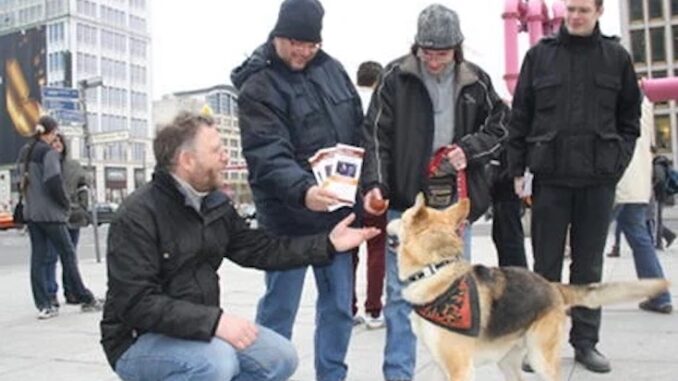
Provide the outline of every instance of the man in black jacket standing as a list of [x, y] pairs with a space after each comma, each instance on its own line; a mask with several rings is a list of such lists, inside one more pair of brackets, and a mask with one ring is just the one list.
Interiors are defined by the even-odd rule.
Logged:
[[[470, 222], [482, 215], [488, 207], [490, 193], [485, 171], [485, 166], [500, 147], [500, 143], [507, 137], [508, 108], [495, 93], [489, 76], [478, 66], [464, 59], [462, 44], [464, 38], [457, 13], [439, 4], [434, 4], [425, 8], [419, 15], [416, 38], [410, 53], [394, 61], [387, 66], [374, 94], [364, 125], [363, 142], [366, 152], [362, 181], [365, 192], [365, 210], [372, 214], [380, 215], [387, 211], [378, 204], [388, 206], [388, 220], [399, 218], [402, 212], [413, 205], [418, 192], [425, 192], [428, 206], [442, 208], [450, 205], [456, 198], [455, 170], [466, 169], [471, 207]], [[383, 370], [385, 380], [411, 380], [415, 374], [416, 340], [412, 331], [409, 318], [411, 307], [402, 297], [403, 282], [399, 280], [396, 254], [390, 248], [386, 254], [386, 300], [384, 311], [387, 331]], [[440, 156], [441, 167], [430, 177], [427, 170], [437, 151]], [[466, 228], [464, 238], [464, 256], [470, 260], [470, 229]]]
[[[318, 0], [285, 0], [281, 5], [278, 18], [269, 38], [231, 75], [232, 82], [240, 91], [238, 101], [243, 153], [248, 164], [249, 180], [257, 210], [258, 222], [275, 234], [293, 236], [315, 233], [333, 225], [350, 213], [350, 208], [327, 210], [339, 201], [335, 194], [316, 184], [308, 159], [320, 149], [332, 147], [339, 143], [357, 146], [359, 142], [359, 130], [363, 117], [359, 96], [341, 64], [321, 48], [321, 32], [324, 9]], [[318, 294], [314, 347], [316, 379], [320, 381], [341, 381], [347, 378], [347, 366], [345, 359], [353, 326], [351, 309], [353, 277], [351, 256], [337, 256], [328, 266], [313, 266]], [[284, 271], [269, 271], [266, 275], [266, 292], [259, 302], [256, 322], [290, 339], [302, 293], [307, 267]]]
[[[603, 0], [567, 0], [565, 23], [556, 36], [542, 39], [539, 44], [529, 50], [524, 60], [513, 101], [513, 110], [508, 149], [510, 175], [514, 178], [516, 191], [520, 196], [523, 191], [523, 173], [527, 167], [534, 173], [532, 220], [532, 237], [535, 271], [553, 282], [561, 279], [567, 225], [571, 225], [571, 249], [570, 284], [596, 283], [601, 280], [604, 249], [616, 185], [631, 158], [639, 131], [639, 124], [641, 96], [630, 56], [616, 39], [601, 35], [598, 20], [603, 11]], [[594, 372], [610, 372], [610, 363], [595, 347], [599, 339], [601, 311], [582, 308], [573, 308], [570, 341], [575, 350], [575, 360]]]
[[273, 270], [313, 264], [329, 264], [337, 252], [343, 252], [376, 235], [376, 229], [354, 229], [348, 227], [354, 217], [349, 215], [329, 233], [292, 239], [275, 237], [262, 230], [251, 230], [237, 214], [230, 201], [220, 190], [228, 157], [214, 122], [210, 117], [182, 113], [171, 124], [160, 131], [153, 143], [157, 166], [152, 181], [128, 197], [121, 206], [109, 229], [107, 261], [109, 287], [101, 324], [102, 342], [109, 363], [123, 380], [162, 380], [170, 378], [216, 380], [287, 380], [297, 367], [297, 354], [289, 341], [270, 330], [228, 313], [220, 307], [219, 277], [216, 273], [224, 257], [242, 266]]

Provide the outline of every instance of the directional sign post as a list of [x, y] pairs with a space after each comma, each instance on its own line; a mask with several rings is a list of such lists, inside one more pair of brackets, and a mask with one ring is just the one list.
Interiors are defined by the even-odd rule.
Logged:
[[62, 124], [83, 125], [85, 122], [85, 113], [81, 110], [80, 89], [53, 87], [42, 87], [42, 106], [56, 119]]

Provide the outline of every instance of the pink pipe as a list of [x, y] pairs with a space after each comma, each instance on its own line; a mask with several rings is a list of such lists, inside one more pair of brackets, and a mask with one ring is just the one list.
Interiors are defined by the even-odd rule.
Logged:
[[505, 0], [505, 7], [502, 16], [504, 20], [504, 34], [505, 56], [505, 72], [504, 79], [509, 93], [513, 96], [518, 76], [518, 36], [520, 21], [520, 0]]
[[560, 0], [555, 0], [552, 5], [552, 29], [554, 33], [557, 33], [564, 19], [566, 9], [564, 3]]
[[545, 19], [543, 12], [544, 8], [544, 0], [529, 0], [528, 5], [528, 11], [527, 18], [528, 30], [530, 38], [530, 46], [534, 46], [544, 35], [543, 26]]
[[643, 79], [641, 82], [641, 88], [649, 100], [654, 103], [670, 100], [678, 100], [678, 77], [667, 77], [669, 78]]

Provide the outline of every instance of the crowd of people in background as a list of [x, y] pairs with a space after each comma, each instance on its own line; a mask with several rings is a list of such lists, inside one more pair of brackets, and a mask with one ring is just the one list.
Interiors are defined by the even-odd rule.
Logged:
[[[356, 87], [339, 61], [324, 50], [322, 35], [324, 8], [318, 0], [284, 0], [270, 35], [230, 76], [239, 93], [238, 109], [243, 151], [257, 213], [256, 230], [240, 217], [221, 188], [228, 157], [211, 116], [184, 112], [158, 132], [153, 144], [157, 164], [153, 180], [125, 199], [110, 228], [107, 249], [108, 290], [104, 301], [88, 290], [78, 268], [76, 252], [80, 228], [88, 225], [88, 180], [82, 168], [67, 156], [66, 142], [53, 118], [41, 117], [34, 136], [17, 159], [31, 248], [31, 287], [39, 320], [57, 316], [60, 305], [55, 264], [61, 260], [64, 301], [87, 311], [102, 311], [101, 342], [111, 367], [124, 380], [161, 380], [180, 375], [187, 379], [250, 380], [285, 380], [293, 374], [299, 361], [291, 340], [307, 271], [312, 269], [317, 291], [313, 362], [317, 381], [349, 380], [346, 357], [353, 328], [364, 322], [368, 328], [386, 328], [382, 370], [385, 381], [413, 380], [415, 371], [417, 340], [410, 325], [411, 306], [402, 298], [403, 283], [394, 249], [385, 245], [385, 223], [400, 217], [421, 191], [430, 207], [442, 209], [456, 202], [459, 176], [465, 176], [472, 209], [463, 235], [465, 260], [472, 261], [472, 223], [492, 208], [492, 235], [499, 265], [528, 267], [521, 216], [530, 205], [533, 270], [551, 281], [560, 281], [569, 237], [570, 284], [601, 282], [606, 240], [611, 219], [630, 244], [638, 278], [661, 278], [665, 275], [655, 250], [670, 246], [677, 236], [662, 224], [662, 208], [672, 200], [663, 187], [671, 164], [662, 155], [653, 155], [651, 106], [643, 98], [629, 54], [616, 39], [601, 34], [598, 21], [603, 12], [603, 0], [567, 0], [563, 26], [552, 36], [545, 37], [526, 53], [511, 105], [499, 98], [487, 73], [464, 56], [464, 36], [458, 14], [444, 5], [432, 4], [419, 13], [413, 44], [386, 66], [367, 60], [358, 69]], [[308, 160], [318, 150], [340, 144], [362, 147], [365, 153], [355, 207], [334, 208], [340, 197], [317, 182]], [[265, 270], [265, 292], [258, 302], [255, 321], [229, 314], [221, 305], [218, 269], [225, 257], [243, 266]], [[570, 338], [576, 361], [592, 372], [609, 373], [612, 364], [598, 349], [601, 309], [573, 308]], [[356, 290], [357, 246], [366, 241], [367, 297], [361, 315]], [[649, 312], [672, 313], [670, 293], [640, 302], [639, 308]], [[617, 237], [609, 257], [619, 257], [621, 241]], [[529, 187], [525, 175], [534, 176]]]

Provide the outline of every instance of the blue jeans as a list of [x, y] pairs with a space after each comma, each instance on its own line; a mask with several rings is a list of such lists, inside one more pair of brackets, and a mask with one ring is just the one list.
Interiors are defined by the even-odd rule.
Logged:
[[[56, 266], [58, 259], [58, 253], [54, 245], [51, 241], [48, 241], [48, 245], [46, 269], [45, 277], [46, 277], [48, 295], [52, 298], [56, 298], [58, 290], [58, 284], [56, 280]], [[62, 281], [64, 292], [64, 296], [67, 298], [74, 298], [71, 288], [72, 288], [68, 282], [64, 272], [62, 271]], [[77, 249], [77, 245], [79, 240], [80, 231], [79, 227], [74, 229], [69, 228], [68, 231], [74, 249]], [[74, 258], [77, 264], [77, 252]]]
[[59, 255], [62, 265], [65, 279], [73, 288], [73, 293], [77, 299], [83, 303], [88, 303], [94, 300], [94, 296], [84, 285], [75, 260], [75, 251], [65, 223], [37, 222], [27, 222], [31, 245], [31, 283], [35, 306], [40, 310], [51, 307], [51, 302], [49, 298], [47, 282], [45, 274], [47, 262], [48, 242], [53, 244]]
[[226, 341], [215, 337], [208, 342], [181, 339], [153, 333], [144, 334], [120, 357], [115, 366], [116, 373], [125, 381], [181, 381], [185, 380], [208, 381], [255, 381], [283, 381], [288, 379], [297, 368], [298, 358], [292, 343], [272, 331], [258, 326], [258, 336], [254, 343], [242, 351], [238, 351]]
[[[617, 225], [622, 231], [628, 243], [632, 250], [636, 271], [638, 278], [664, 278], [663, 270], [656, 254], [655, 248], [653, 243], [651, 225], [649, 225], [646, 216], [646, 211], [648, 204], [622, 204], [616, 205], [613, 211], [613, 218], [616, 217]], [[650, 300], [656, 305], [671, 303], [671, 296], [667, 291]]]
[[[348, 366], [344, 363], [353, 326], [351, 309], [353, 282], [352, 257], [350, 253], [337, 253], [331, 264], [324, 266], [313, 266], [318, 294], [316, 309], [314, 344], [316, 379], [320, 381], [340, 381], [346, 379]], [[301, 268], [283, 271], [270, 271], [266, 273], [266, 292], [258, 304], [256, 323], [269, 328], [286, 338], [291, 339], [293, 326], [300, 302], [307, 266]]]
[[[403, 284], [400, 280], [398, 274], [397, 256], [391, 247], [387, 244], [386, 259], [386, 301], [383, 312], [386, 325], [386, 342], [384, 352], [383, 374], [386, 380], [409, 380], [413, 379], [416, 360], [416, 338], [412, 330], [410, 319], [411, 307], [402, 295]], [[470, 261], [472, 227], [468, 225], [464, 231], [464, 250], [463, 257]], [[402, 212], [394, 210], [388, 210], [388, 221], [399, 219]]]

